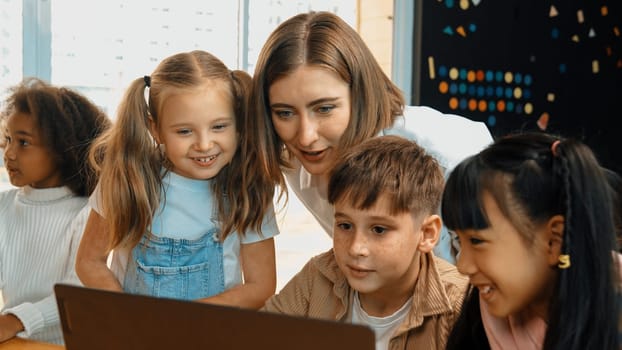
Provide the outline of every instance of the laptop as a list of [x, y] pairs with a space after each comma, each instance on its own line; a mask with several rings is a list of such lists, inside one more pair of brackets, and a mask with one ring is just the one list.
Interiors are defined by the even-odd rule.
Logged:
[[210, 304], [114, 292], [57, 283], [54, 288], [67, 350], [84, 350], [113, 349], [117, 350], [160, 349], [262, 349], [339, 350], [348, 349], [375, 350], [375, 337], [371, 328], [362, 325], [284, 315]]

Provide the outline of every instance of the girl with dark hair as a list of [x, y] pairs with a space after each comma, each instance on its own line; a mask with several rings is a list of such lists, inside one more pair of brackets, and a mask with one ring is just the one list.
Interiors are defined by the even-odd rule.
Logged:
[[66, 88], [57, 87], [35, 78], [29, 78], [14, 88], [6, 101], [6, 107], [0, 117], [4, 161], [11, 184], [17, 188], [0, 193], [0, 287], [4, 304], [0, 317], [0, 343], [16, 335], [46, 342], [63, 343], [63, 338], [53, 288], [56, 283], [79, 283], [74, 268], [75, 257], [89, 210], [87, 201], [97, 182], [94, 169], [89, 166], [88, 151], [92, 141], [110, 125], [110, 121], [98, 107], [81, 94]]
[[589, 147], [575, 140], [560, 138], [542, 133], [526, 133], [501, 138], [484, 150], [460, 163], [451, 173], [445, 187], [442, 204], [442, 216], [447, 227], [457, 233], [461, 246], [457, 263], [458, 271], [469, 276], [472, 289], [448, 342], [448, 349], [619, 349], [618, 324], [620, 307], [619, 298], [619, 271], [612, 195], [606, 176]]

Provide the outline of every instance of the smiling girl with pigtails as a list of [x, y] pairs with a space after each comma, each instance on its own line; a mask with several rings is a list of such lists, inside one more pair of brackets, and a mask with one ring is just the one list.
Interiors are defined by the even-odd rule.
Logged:
[[[253, 155], [256, 148], [252, 142], [254, 129], [245, 128], [247, 100], [251, 77], [243, 71], [230, 71], [219, 59], [203, 50], [174, 54], [162, 61], [151, 75], [135, 79], [128, 88], [112, 130], [97, 141], [91, 152], [92, 160], [102, 173], [98, 188], [90, 200], [93, 207], [78, 254], [76, 270], [85, 286], [162, 297], [193, 300], [258, 309], [276, 289], [275, 252], [273, 238], [278, 232], [272, 205], [275, 185], [264, 174], [263, 167]], [[113, 254], [110, 269], [106, 261], [112, 249]]]

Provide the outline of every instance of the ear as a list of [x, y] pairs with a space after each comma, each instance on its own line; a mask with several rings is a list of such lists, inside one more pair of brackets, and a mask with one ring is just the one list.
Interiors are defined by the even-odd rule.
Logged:
[[158, 129], [156, 124], [152, 118], [151, 115], [149, 118], [148, 116], [149, 127], [149, 131], [152, 136], [158, 145], [162, 144], [161, 143], [159, 136]]
[[547, 254], [548, 256], [548, 262], [550, 266], [556, 266], [559, 262], [559, 258], [561, 251], [563, 241], [564, 227], [564, 217], [561, 215], [555, 215], [549, 219], [545, 227], [545, 236], [547, 240], [548, 246]]
[[422, 236], [418, 246], [419, 251], [426, 253], [432, 251], [436, 244], [439, 238], [442, 225], [442, 222], [440, 216], [436, 214], [430, 215], [424, 218], [422, 222], [421, 227]]

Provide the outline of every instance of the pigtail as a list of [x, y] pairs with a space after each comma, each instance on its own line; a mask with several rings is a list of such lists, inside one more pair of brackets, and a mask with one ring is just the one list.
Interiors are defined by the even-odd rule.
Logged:
[[618, 320], [620, 308], [617, 292], [618, 270], [612, 256], [616, 248], [614, 231], [613, 208], [606, 178], [592, 152], [585, 145], [573, 140], [564, 140], [552, 148], [553, 160], [553, 175], [559, 179], [561, 204], [565, 220], [561, 256], [569, 256], [570, 265], [560, 262], [560, 270], [555, 292], [550, 304], [549, 323], [543, 349], [618, 349]]
[[[484, 229], [490, 226], [479, 199], [464, 200], [470, 198], [478, 198], [485, 191], [491, 194], [503, 215], [508, 218], [528, 244], [534, 243], [537, 226], [547, 223], [554, 215], [562, 215], [564, 219], [563, 241], [560, 255], [569, 257], [569, 265], [560, 260], [560, 265], [549, 267], [558, 270], [549, 304], [547, 327], [543, 349], [619, 349], [618, 328], [620, 307], [619, 294], [619, 269], [613, 256], [616, 250], [614, 224], [613, 196], [606, 178], [592, 151], [581, 142], [569, 139], [561, 140], [547, 133], [527, 132], [500, 138], [478, 154], [461, 162], [449, 176], [443, 196], [443, 219], [448, 228], [455, 230]], [[453, 332], [457, 336], [468, 337], [469, 333], [462, 328]], [[455, 324], [461, 328], [469, 327], [468, 321]]]
[[255, 230], [261, 234], [261, 227], [265, 216], [272, 204], [274, 193], [274, 185], [269, 176], [265, 165], [257, 155], [258, 149], [254, 142], [253, 131], [246, 126], [246, 120], [249, 116], [248, 111], [249, 98], [251, 89], [252, 79], [248, 73], [239, 70], [235, 70], [230, 72], [232, 97], [236, 119], [236, 126], [239, 137], [239, 147], [230, 164], [218, 174], [214, 183], [214, 191], [219, 199], [218, 214], [221, 224], [221, 238], [223, 239], [230, 233], [234, 231], [243, 234], [249, 229]]
[[234, 111], [238, 117], [238, 115], [243, 117], [247, 115], [246, 114], [248, 109], [248, 99], [250, 95], [251, 87], [252, 83], [252, 79], [250, 75], [244, 71], [240, 70], [232, 70], [231, 75], [232, 88], [234, 103]]
[[617, 243], [618, 252], [622, 252], [622, 184], [622, 176], [616, 172], [610, 169], [603, 168], [607, 180], [610, 187], [612, 200], [614, 211], [614, 218]]
[[91, 151], [90, 158], [100, 170], [100, 193], [102, 214], [107, 220], [112, 238], [111, 248], [123, 243], [135, 245], [150, 227], [153, 214], [158, 206], [161, 183], [160, 171], [161, 159], [158, 149], [149, 131], [149, 108], [145, 100], [145, 80], [141, 77], [133, 81], [127, 90], [118, 110], [117, 118], [113, 128], [99, 139]]

